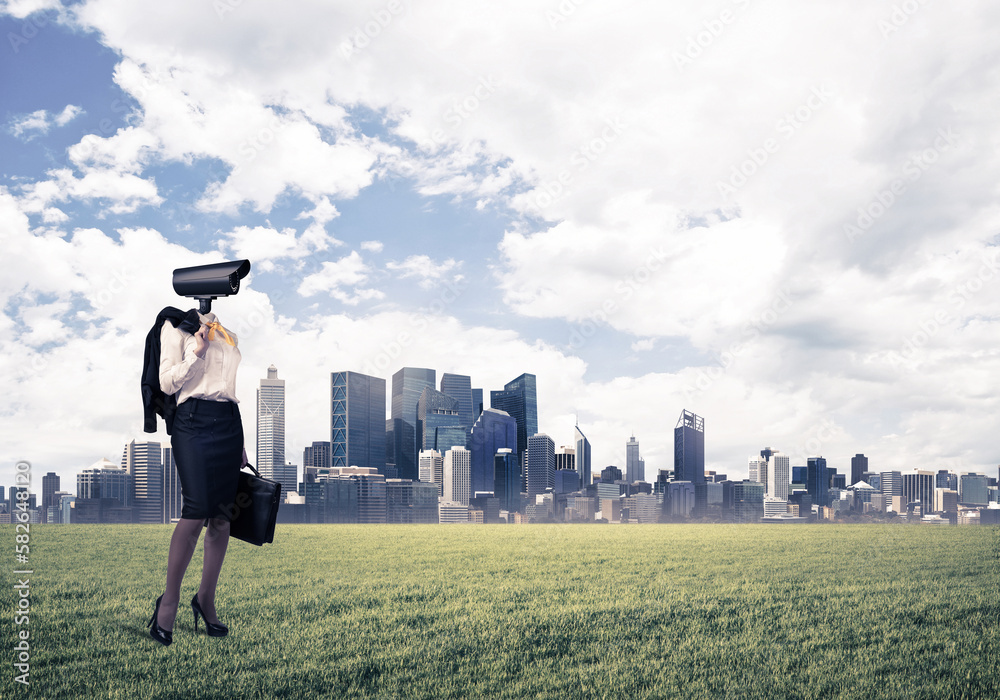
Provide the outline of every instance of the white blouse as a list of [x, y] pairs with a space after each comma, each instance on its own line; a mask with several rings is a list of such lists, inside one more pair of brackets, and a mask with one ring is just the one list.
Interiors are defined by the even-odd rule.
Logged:
[[[176, 394], [177, 404], [181, 404], [187, 399], [192, 397], [206, 400], [239, 402], [235, 394], [236, 374], [241, 358], [236, 335], [230, 329], [225, 329], [234, 344], [230, 346], [222, 332], [215, 331], [213, 340], [209, 342], [203, 358], [199, 358], [194, 351], [197, 343], [193, 335], [174, 327], [170, 321], [164, 321], [161, 330], [161, 342], [159, 372], [161, 390], [168, 395]], [[218, 321], [214, 313], [198, 314], [203, 325]]]

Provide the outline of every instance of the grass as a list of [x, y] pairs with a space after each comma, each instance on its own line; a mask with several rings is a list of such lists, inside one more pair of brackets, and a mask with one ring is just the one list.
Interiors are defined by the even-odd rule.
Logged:
[[[676, 525], [626, 526], [393, 526], [315, 525], [279, 526], [275, 544], [259, 548], [233, 540], [221, 578], [217, 609], [232, 632], [221, 640], [194, 633], [189, 601], [200, 577], [200, 545], [185, 579], [172, 647], [162, 648], [149, 638], [145, 625], [163, 585], [171, 526], [36, 526], [31, 532], [31, 698], [640, 698], [976, 698], [1000, 696], [997, 664], [1000, 659], [1000, 529], [856, 525], [778, 526]], [[29, 697], [6, 665], [3, 697]], [[13, 650], [12, 624], [4, 624], [4, 649]], [[0, 532], [13, 546], [14, 526], [0, 526]], [[12, 587], [3, 591], [5, 609], [13, 610]]]

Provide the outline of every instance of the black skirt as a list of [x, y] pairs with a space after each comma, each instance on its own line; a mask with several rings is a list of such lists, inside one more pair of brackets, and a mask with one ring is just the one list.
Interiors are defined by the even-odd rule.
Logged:
[[239, 472], [241, 468], [244, 436], [238, 404], [228, 401], [215, 401], [189, 398], [177, 407], [171, 438], [171, 444], [180, 482], [183, 502], [181, 515], [182, 519], [198, 519], [216, 517], [231, 520], [237, 493]]

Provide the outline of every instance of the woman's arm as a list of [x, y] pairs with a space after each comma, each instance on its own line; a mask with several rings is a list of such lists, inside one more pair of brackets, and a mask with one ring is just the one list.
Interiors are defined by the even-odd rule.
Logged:
[[161, 330], [159, 376], [161, 390], [168, 395], [174, 395], [190, 377], [203, 370], [203, 360], [207, 345], [207, 327], [202, 325], [194, 335], [187, 334], [174, 327], [169, 321], [164, 321]]

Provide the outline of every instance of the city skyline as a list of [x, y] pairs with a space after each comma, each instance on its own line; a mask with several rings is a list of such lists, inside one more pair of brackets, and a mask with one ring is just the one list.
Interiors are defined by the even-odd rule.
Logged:
[[400, 3], [383, 24], [370, 25], [383, 6], [333, 1], [282, 12], [254, 3], [165, 4], [153, 15], [125, 2], [34, 0], [3, 5], [5, 111], [0, 117], [0, 218], [8, 265], [1, 289], [0, 482], [21, 458], [64, 477], [101, 456], [116, 460], [122, 444], [167, 438], [143, 432], [138, 387], [144, 337], [161, 307], [192, 305], [170, 291], [172, 269], [240, 257], [253, 262], [238, 296], [216, 301], [213, 312], [237, 335], [243, 359], [237, 388], [251, 454], [257, 381], [273, 363], [288, 383], [285, 451], [293, 456], [326, 433], [328, 372], [353, 371], [388, 381], [398, 366], [425, 367], [473, 380], [470, 390], [497, 391], [521, 372], [538, 377], [538, 427], [565, 443], [578, 415], [593, 446], [593, 468], [622, 463], [627, 435], [639, 436], [648, 473], [672, 460], [668, 416], [685, 409], [710, 418], [714, 438], [705, 469], [735, 472], [763, 440], [799, 461], [819, 453], [838, 466], [861, 449], [879, 467], [931, 466], [987, 472], [999, 461], [994, 417], [1000, 364], [996, 291], [1000, 273], [995, 186], [1000, 170], [992, 82], [997, 7], [972, 0], [960, 12], [929, 2], [901, 15], [888, 6], [851, 0], [832, 6], [789, 2], [647, 3], [637, 8], [600, 0], [549, 7], [521, 0], [497, 8], [448, 2]]

